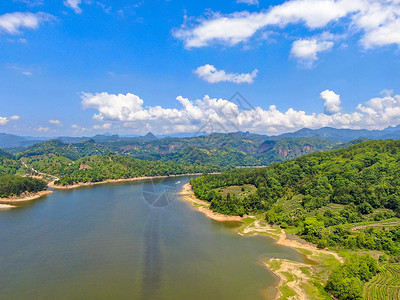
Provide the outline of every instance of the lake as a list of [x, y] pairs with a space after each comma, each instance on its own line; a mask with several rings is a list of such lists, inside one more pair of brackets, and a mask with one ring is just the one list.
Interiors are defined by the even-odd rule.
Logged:
[[284, 258], [304, 262], [304, 257], [295, 250], [275, 244], [273, 240], [266, 237], [241, 237], [234, 229], [237, 224], [216, 222], [196, 211], [176, 193], [189, 180], [189, 176], [115, 184], [107, 184], [64, 191], [56, 191], [52, 194], [14, 209], [0, 211], [0, 299], [7, 299], [273, 299], [278, 279], [261, 264], [260, 260], [271, 257]]

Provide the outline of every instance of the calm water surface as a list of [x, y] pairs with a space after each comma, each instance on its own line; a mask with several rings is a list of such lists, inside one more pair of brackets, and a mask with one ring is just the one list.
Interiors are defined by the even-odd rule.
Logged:
[[[270, 257], [286, 258], [302, 262], [304, 258], [294, 250], [277, 245], [267, 237], [241, 237], [234, 230], [234, 224], [220, 223], [209, 219], [180, 199], [179, 195], [169, 194], [173, 202], [165, 208], [153, 208], [143, 196], [143, 190], [148, 191], [153, 181], [101, 185], [67, 191], [57, 191], [45, 198], [26, 204], [19, 208], [0, 212], [0, 299], [7, 299], [254, 299], [273, 298], [277, 279], [258, 261]], [[179, 191], [182, 185], [188, 182], [189, 178], [182, 177], [156, 182], [156, 188], [161, 189], [166, 185]]]

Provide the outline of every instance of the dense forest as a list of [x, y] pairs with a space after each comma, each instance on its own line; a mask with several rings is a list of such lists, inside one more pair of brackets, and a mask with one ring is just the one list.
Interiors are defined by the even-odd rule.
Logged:
[[12, 175], [2, 175], [0, 178], [0, 198], [6, 198], [14, 196], [18, 196], [25, 192], [31, 193], [35, 193], [46, 189], [48, 184], [44, 181], [39, 179], [28, 177], [23, 177]]
[[341, 300], [359, 300], [363, 299], [363, 285], [367, 282], [380, 271], [377, 261], [367, 254], [362, 256], [352, 256], [342, 265], [333, 271], [330, 275], [326, 285], [326, 290], [332, 293], [335, 298]]

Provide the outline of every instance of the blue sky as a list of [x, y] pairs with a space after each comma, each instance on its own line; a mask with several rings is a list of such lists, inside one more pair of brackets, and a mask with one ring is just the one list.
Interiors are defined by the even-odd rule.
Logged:
[[[400, 3], [396, 0], [363, 0], [345, 1], [323, 0], [258, 1], [252, 0], [206, 1], [162, 0], [156, 1], [64, 0], [3, 0], [0, 4], [0, 132], [37, 136], [88, 135], [108, 132], [126, 134], [193, 132], [211, 124], [216, 131], [247, 130], [271, 135], [307, 127], [314, 128], [323, 127], [379, 129], [400, 124], [400, 51]], [[238, 107], [236, 100], [228, 101], [235, 92], [240, 92], [251, 105], [245, 108]]]

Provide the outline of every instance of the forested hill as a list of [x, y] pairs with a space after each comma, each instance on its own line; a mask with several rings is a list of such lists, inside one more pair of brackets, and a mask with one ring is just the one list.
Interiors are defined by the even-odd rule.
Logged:
[[76, 160], [82, 157], [87, 156], [104, 154], [111, 151], [111, 148], [101, 144], [97, 143], [92, 139], [86, 141], [78, 143], [64, 143], [58, 140], [52, 140], [30, 146], [26, 148], [22, 151], [17, 153], [16, 156], [18, 158], [24, 157], [31, 158], [33, 157], [38, 158], [46, 158], [54, 156], [62, 156], [72, 160]]
[[[265, 212], [267, 221], [271, 223], [279, 224], [283, 227], [292, 227], [297, 234], [321, 246], [334, 246], [383, 250], [394, 255], [400, 255], [400, 227], [396, 227], [400, 213], [400, 141], [372, 141], [359, 144], [343, 149], [306, 155], [299, 158], [281, 163], [275, 163], [265, 168], [248, 170], [232, 170], [219, 175], [207, 175], [190, 180], [197, 197], [211, 202], [211, 209], [225, 214], [240, 215], [247, 213]], [[363, 223], [392, 222], [390, 230], [382, 231], [379, 226], [368, 226]], [[235, 189], [236, 186], [248, 187], [253, 185], [255, 189]]]
[[103, 143], [97, 143], [93, 139], [78, 143], [64, 143], [58, 140], [52, 140], [30, 146], [22, 150], [18, 149], [14, 152], [18, 159], [24, 158], [30, 160], [36, 160], [47, 159], [55, 156], [66, 158], [73, 161], [87, 156], [102, 155], [110, 152], [143, 160], [152, 160], [171, 161], [177, 163], [201, 165], [208, 164], [233, 167], [246, 165], [250, 166], [271, 164], [271, 162], [282, 161], [309, 153], [328, 150], [347, 145], [320, 139], [286, 139], [277, 141], [263, 140], [260, 136], [231, 134], [213, 134], [215, 135], [189, 138], [168, 138], [160, 140], [123, 140], [113, 139]]

